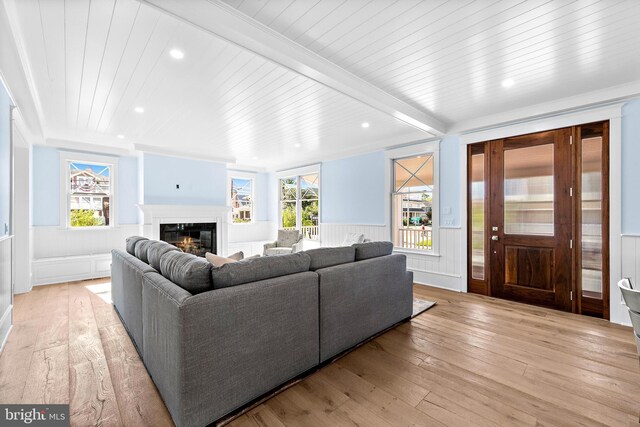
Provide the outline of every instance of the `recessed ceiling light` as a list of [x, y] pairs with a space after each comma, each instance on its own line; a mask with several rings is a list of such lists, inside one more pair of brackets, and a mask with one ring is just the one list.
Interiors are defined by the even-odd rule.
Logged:
[[502, 86], [505, 88], [509, 88], [513, 86], [515, 84], [514, 80], [509, 78], [510, 79], [507, 79], [502, 82]]
[[135, 107], [134, 110], [136, 113], [144, 113], [144, 111], [145, 111], [143, 107]]
[[364, 122], [361, 124], [362, 128], [366, 128], [365, 129], [370, 127], [370, 124], [368, 122]]
[[182, 59], [184, 58], [184, 54], [181, 50], [177, 49], [171, 49], [169, 53], [172, 58], [177, 59]]
[[299, 143], [297, 143], [295, 144], [294, 145], [295, 148], [300, 148], [301, 146], [301, 144]]
[[119, 139], [123, 139], [126, 137], [122, 134], [118, 134], [117, 137]]

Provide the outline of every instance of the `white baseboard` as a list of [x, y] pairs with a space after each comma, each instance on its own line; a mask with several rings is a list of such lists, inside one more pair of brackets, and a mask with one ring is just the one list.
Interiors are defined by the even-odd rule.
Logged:
[[111, 253], [103, 254], [80, 256], [48, 258], [37, 259], [32, 261], [33, 285], [36, 286], [105, 277], [111, 276]]
[[430, 272], [410, 269], [409, 270], [414, 272], [414, 283], [422, 285], [440, 288], [454, 291], [461, 292], [460, 284], [462, 279], [458, 276], [434, 272]]
[[12, 328], [12, 310], [13, 306], [10, 305], [0, 319], [0, 353], [3, 350], [9, 335]]

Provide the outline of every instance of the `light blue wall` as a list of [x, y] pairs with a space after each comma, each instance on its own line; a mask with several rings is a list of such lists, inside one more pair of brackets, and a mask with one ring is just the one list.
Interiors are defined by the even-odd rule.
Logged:
[[640, 235], [640, 98], [629, 102], [623, 107], [622, 126], [622, 233]]
[[440, 170], [440, 223], [441, 227], [460, 227], [460, 138], [457, 136], [446, 136], [441, 140], [440, 147], [440, 160], [439, 164]]
[[272, 216], [272, 209], [269, 207], [271, 203], [269, 189], [269, 180], [271, 175], [267, 173], [257, 173], [254, 184], [255, 186], [254, 190], [255, 202], [255, 221], [265, 221], [276, 220]]
[[[359, 224], [385, 224], [385, 187], [385, 154], [381, 151], [368, 154], [324, 162], [322, 166], [321, 184], [322, 208], [322, 222], [328, 223]], [[441, 141], [440, 150], [440, 205], [442, 226], [460, 226], [460, 171], [459, 136], [448, 136]], [[449, 213], [444, 213], [448, 207]]]
[[371, 153], [322, 163], [321, 174], [321, 207], [322, 211], [321, 222], [326, 223], [375, 224], [385, 224], [385, 156], [383, 151]]
[[138, 199], [138, 159], [135, 157], [121, 157], [119, 161], [118, 194], [118, 211], [119, 215], [118, 224], [138, 224], [139, 210], [137, 207]]
[[[60, 217], [61, 184], [60, 173], [60, 150], [48, 147], [34, 146], [32, 149], [31, 168], [32, 180], [32, 226], [60, 226]], [[138, 169], [137, 159], [133, 157], [120, 157], [118, 169], [118, 189], [116, 193], [119, 217], [117, 221], [121, 224], [138, 224], [138, 209], [136, 205], [138, 200]]]
[[33, 193], [32, 210], [32, 226], [56, 226], [60, 225], [59, 213], [60, 207], [60, 168], [59, 151], [54, 148], [34, 146], [32, 150], [32, 168], [31, 173]]
[[171, 157], [149, 154], [144, 154], [143, 164], [144, 168], [143, 174], [144, 204], [189, 205], [226, 205], [227, 173], [226, 164], [211, 162]]
[[11, 101], [3, 85], [0, 82], [0, 237], [8, 234], [9, 230], [5, 231], [5, 225], [9, 227], [10, 220], [11, 198], [11, 128], [10, 115]]

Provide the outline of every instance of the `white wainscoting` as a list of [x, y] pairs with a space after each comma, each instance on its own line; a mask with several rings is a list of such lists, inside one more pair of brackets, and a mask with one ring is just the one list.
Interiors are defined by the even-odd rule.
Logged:
[[111, 249], [120, 249], [124, 250], [126, 237], [140, 234], [140, 226], [136, 224], [130, 224], [111, 228], [86, 230], [76, 229], [69, 229], [58, 227], [32, 227], [34, 251], [34, 258], [32, 262], [32, 285], [40, 285], [58, 283], [110, 276]]
[[461, 232], [461, 228], [445, 228], [441, 227], [439, 233], [440, 245], [439, 249], [440, 251], [439, 256], [434, 256], [419, 254], [413, 252], [397, 250], [397, 252], [407, 254], [407, 265], [408, 269], [414, 272], [414, 281], [418, 283], [458, 291], [462, 291], [462, 284], [460, 258]]
[[227, 227], [228, 231], [228, 242], [231, 247], [231, 243], [264, 241], [275, 240], [276, 228], [275, 222], [271, 221], [256, 221], [252, 223], [238, 224], [229, 223]]
[[12, 294], [12, 236], [4, 236], [0, 238], [0, 352], [3, 348], [10, 331], [12, 323], [12, 303], [13, 299]]
[[322, 247], [340, 246], [344, 240], [345, 236], [349, 233], [353, 233], [364, 234], [365, 238], [375, 241], [386, 241], [391, 240], [387, 225], [348, 224], [322, 223], [320, 225], [320, 239]]
[[103, 229], [69, 229], [56, 226], [50, 227], [33, 227], [34, 253], [35, 259], [79, 256], [109, 254], [113, 248], [125, 249], [125, 238], [134, 235], [139, 235], [140, 227], [136, 223]]
[[111, 253], [107, 254], [80, 256], [53, 258], [45, 258], [33, 261], [32, 267], [33, 281], [34, 286], [90, 279], [94, 278], [109, 277], [111, 274]]
[[[440, 252], [438, 256], [428, 255], [410, 251], [398, 250], [397, 253], [404, 253], [407, 257], [407, 268], [414, 272], [414, 282], [458, 291], [462, 290], [461, 264], [460, 256], [461, 228], [447, 228], [441, 227], [439, 232], [440, 246]], [[347, 233], [362, 233], [366, 238], [376, 241], [390, 240], [389, 228], [385, 225], [344, 224], [322, 223], [320, 227], [321, 246], [340, 246]]]
[[[629, 278], [635, 288], [640, 287], [640, 236], [636, 235], [622, 235], [621, 244], [622, 244], [621, 253], [621, 278]], [[630, 321], [626, 306], [623, 305], [621, 294], [618, 288], [616, 278], [612, 278], [611, 283], [610, 314], [610, 318], [612, 322], [620, 323], [630, 325]], [[615, 260], [610, 261], [615, 263]]]

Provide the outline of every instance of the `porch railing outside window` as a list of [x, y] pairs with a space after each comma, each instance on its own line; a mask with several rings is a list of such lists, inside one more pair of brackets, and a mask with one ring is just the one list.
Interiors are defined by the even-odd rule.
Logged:
[[432, 208], [434, 163], [432, 153], [416, 156], [393, 160], [394, 179], [392, 200], [394, 224], [393, 237], [395, 246], [401, 248], [415, 249], [429, 251], [433, 250]]
[[309, 174], [301, 175], [280, 179], [280, 227], [284, 229], [295, 229], [300, 230], [304, 238], [310, 240], [319, 240], [319, 173], [311, 173]]

